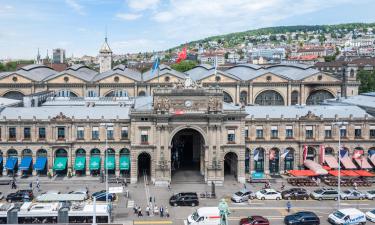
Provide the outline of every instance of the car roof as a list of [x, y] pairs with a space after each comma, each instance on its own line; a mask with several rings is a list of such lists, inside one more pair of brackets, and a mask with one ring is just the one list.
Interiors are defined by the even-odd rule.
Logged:
[[361, 211], [355, 208], [347, 208], [343, 209], [340, 209], [339, 211], [345, 214], [351, 214], [353, 213], [358, 214], [362, 213]]
[[253, 216], [251, 216], [254, 220], [259, 221], [267, 221], [269, 220], [263, 217], [264, 216], [255, 215]]
[[309, 211], [301, 211], [296, 213], [297, 214], [302, 214], [311, 216], [315, 216], [317, 215], [313, 212]]

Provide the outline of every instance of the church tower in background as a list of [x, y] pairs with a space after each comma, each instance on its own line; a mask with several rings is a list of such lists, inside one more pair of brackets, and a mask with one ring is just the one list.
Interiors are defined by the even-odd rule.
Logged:
[[101, 73], [111, 70], [112, 66], [112, 51], [109, 46], [107, 40], [107, 35], [103, 44], [100, 49], [99, 54], [100, 74]]

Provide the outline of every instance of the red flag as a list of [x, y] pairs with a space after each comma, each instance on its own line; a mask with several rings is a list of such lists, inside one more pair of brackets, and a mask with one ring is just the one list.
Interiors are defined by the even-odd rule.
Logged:
[[306, 144], [305, 146], [304, 144], [303, 153], [303, 162], [306, 160], [307, 156], [308, 149]]
[[270, 150], [269, 156], [269, 160], [273, 161], [275, 158], [275, 150], [271, 149], [273, 150]]
[[320, 145], [320, 164], [323, 164], [325, 159], [325, 149], [323, 145]]
[[184, 47], [181, 52], [178, 53], [178, 57], [176, 61], [176, 63], [180, 63], [181, 61], [186, 59], [187, 57], [187, 52], [186, 47]]

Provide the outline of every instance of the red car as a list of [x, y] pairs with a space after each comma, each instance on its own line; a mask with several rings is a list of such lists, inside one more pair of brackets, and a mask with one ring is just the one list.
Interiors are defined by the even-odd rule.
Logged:
[[249, 217], [241, 219], [239, 224], [242, 225], [270, 225], [269, 220], [261, 216], [249, 216]]

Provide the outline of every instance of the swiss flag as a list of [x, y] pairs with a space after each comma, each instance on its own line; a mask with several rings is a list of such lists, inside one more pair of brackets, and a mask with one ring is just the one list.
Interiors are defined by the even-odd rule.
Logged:
[[184, 111], [179, 109], [175, 110], [174, 114], [177, 115], [183, 115], [184, 113]]
[[303, 151], [303, 162], [306, 160], [307, 156], [308, 149], [306, 144], [305, 146], [304, 144]]

